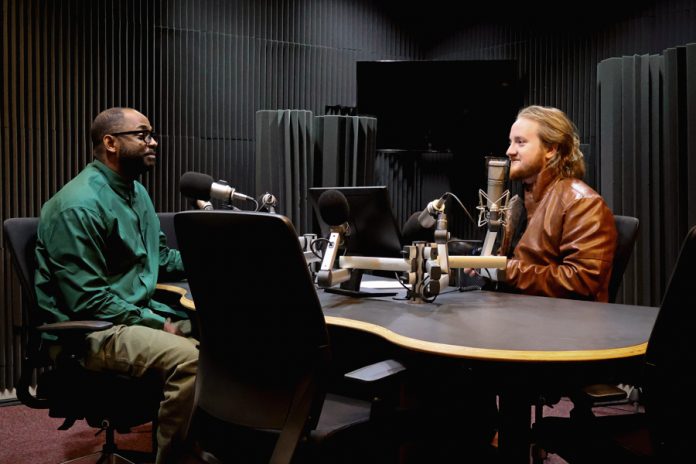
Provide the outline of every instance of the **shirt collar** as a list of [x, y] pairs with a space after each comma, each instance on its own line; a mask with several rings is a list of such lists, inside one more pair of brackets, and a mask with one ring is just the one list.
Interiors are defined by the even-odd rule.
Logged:
[[99, 160], [95, 159], [92, 164], [97, 169], [104, 175], [111, 188], [120, 196], [127, 200], [134, 196], [135, 192], [135, 182], [132, 180], [127, 180], [112, 170]]

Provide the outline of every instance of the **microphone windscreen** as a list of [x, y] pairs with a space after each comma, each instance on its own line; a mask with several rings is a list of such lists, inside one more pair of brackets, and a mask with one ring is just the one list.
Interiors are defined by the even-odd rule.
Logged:
[[338, 226], [343, 224], [349, 220], [350, 210], [348, 202], [345, 196], [340, 191], [334, 190], [327, 190], [320, 195], [317, 202], [319, 212], [324, 222], [331, 226]]
[[210, 195], [211, 187], [214, 181], [212, 177], [206, 174], [190, 171], [183, 174], [180, 179], [179, 188], [180, 192], [185, 196], [189, 198], [202, 200], [206, 201], [210, 200]]
[[422, 226], [419, 215], [422, 213], [416, 212], [411, 215], [402, 228], [403, 245], [409, 245], [415, 241], [419, 241], [434, 242], [434, 229]]
[[452, 241], [448, 243], [448, 253], [451, 255], [456, 255], [458, 256], [463, 255], [467, 256], [472, 254], [472, 253], [476, 248], [481, 246], [482, 242], [473, 240], [471, 241]]

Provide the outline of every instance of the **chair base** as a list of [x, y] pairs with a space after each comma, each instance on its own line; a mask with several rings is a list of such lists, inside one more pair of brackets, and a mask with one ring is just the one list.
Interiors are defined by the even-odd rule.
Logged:
[[63, 464], [134, 464], [133, 462], [115, 453], [110, 453], [98, 452], [92, 454], [64, 462]]
[[[155, 458], [153, 453], [131, 450], [120, 450], [116, 447], [115, 438], [115, 431], [113, 427], [108, 427], [104, 428], [106, 439], [101, 451], [97, 452], [62, 463], [65, 464], [132, 464], [146, 462], [154, 462]], [[128, 456], [135, 461], [123, 457], [119, 452]], [[153, 451], [157, 446], [153, 444]]]

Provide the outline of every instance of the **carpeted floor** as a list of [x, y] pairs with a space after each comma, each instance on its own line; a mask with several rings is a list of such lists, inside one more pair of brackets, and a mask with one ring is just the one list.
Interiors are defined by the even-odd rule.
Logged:
[[[56, 430], [62, 424], [62, 419], [49, 418], [46, 410], [35, 410], [22, 405], [0, 406], [0, 464], [55, 464], [99, 451], [104, 443], [104, 433], [95, 436], [95, 430], [82, 421], [78, 421], [72, 428], [66, 431]], [[116, 434], [117, 446], [122, 449], [146, 452], [151, 451], [151, 423], [133, 429], [131, 433], [123, 435]], [[554, 416], [567, 417], [572, 405], [570, 401], [564, 399], [552, 408], [545, 408], [544, 416]], [[618, 414], [625, 413], [629, 406], [617, 406], [596, 411], [599, 415]], [[544, 464], [567, 464], [564, 460], [558, 456], [550, 454]]]
[[[0, 406], [0, 464], [55, 464], [100, 451], [104, 441], [104, 433], [95, 436], [96, 430], [88, 426], [85, 421], [77, 421], [73, 427], [65, 431], [57, 430], [62, 423], [62, 419], [49, 418], [46, 410], [32, 409], [22, 405]], [[146, 424], [133, 429], [132, 433], [122, 435], [116, 434], [116, 443], [119, 448], [145, 452], [151, 451], [151, 424]]]

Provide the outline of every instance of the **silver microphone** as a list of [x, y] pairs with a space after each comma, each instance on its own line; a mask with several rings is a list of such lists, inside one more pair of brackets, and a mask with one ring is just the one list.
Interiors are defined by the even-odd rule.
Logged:
[[255, 199], [242, 193], [237, 192], [236, 189], [226, 184], [217, 182], [212, 182], [210, 189], [210, 197], [216, 199], [226, 201], [230, 201], [235, 199], [244, 200], [248, 200], [252, 201]]
[[429, 202], [425, 209], [420, 213], [418, 217], [418, 221], [423, 228], [428, 229], [433, 227], [436, 223], [436, 218], [439, 213], [444, 211], [446, 195], [444, 195], [438, 199]]
[[254, 198], [238, 192], [232, 187], [221, 181], [215, 182], [211, 176], [204, 174], [190, 171], [183, 174], [180, 180], [179, 189], [185, 197], [206, 201], [210, 200], [211, 198], [224, 201], [230, 202], [235, 199], [255, 202]]
[[269, 213], [275, 213], [275, 209], [277, 206], [277, 200], [275, 196], [268, 192], [263, 195], [261, 199], [262, 205], [266, 207]]
[[198, 209], [208, 211], [215, 209], [210, 201], [196, 200], [195, 205]]
[[479, 190], [479, 206], [477, 206], [479, 213], [478, 227], [488, 224], [488, 231], [484, 240], [481, 255], [488, 256], [492, 254], [497, 234], [505, 221], [505, 213], [509, 208], [508, 204], [510, 191], [505, 189], [505, 185], [507, 181], [509, 169], [509, 159], [501, 157], [486, 157], [487, 175], [487, 191]]

